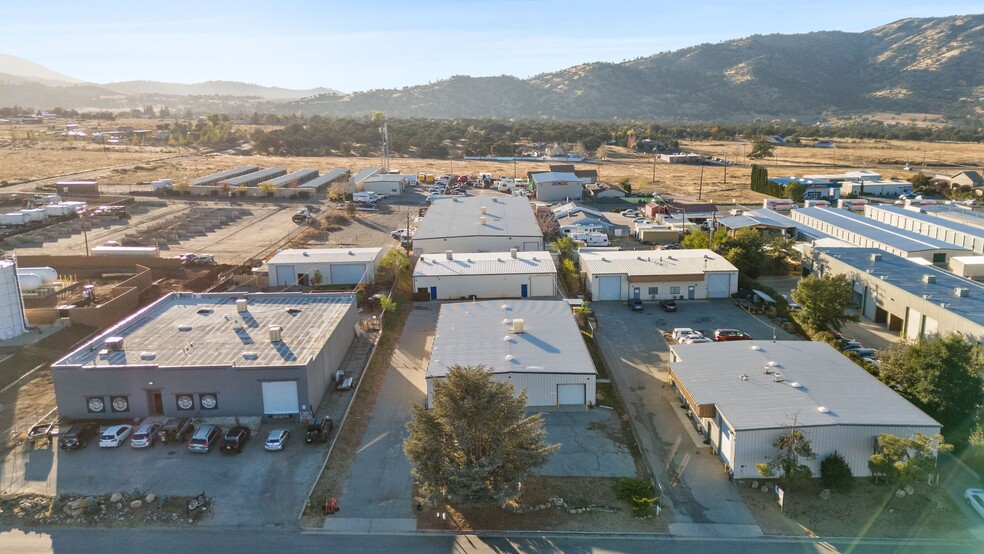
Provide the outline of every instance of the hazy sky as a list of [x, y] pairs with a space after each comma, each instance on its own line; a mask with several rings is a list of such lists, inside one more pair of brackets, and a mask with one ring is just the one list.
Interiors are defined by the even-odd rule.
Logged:
[[870, 0], [819, 0], [639, 1], [439, 0], [263, 1], [174, 0], [159, 2], [88, 0], [5, 0], [0, 8], [0, 52], [24, 58], [75, 78], [98, 83], [141, 79], [185, 83], [213, 80], [230, 80], [294, 88], [330, 87], [344, 92], [424, 84], [456, 75], [486, 76], [508, 74], [523, 78], [593, 61], [616, 62], [703, 43], [722, 41], [754, 34], [795, 33], [823, 30], [861, 31], [902, 18], [970, 14], [984, 10], [980, 1]]

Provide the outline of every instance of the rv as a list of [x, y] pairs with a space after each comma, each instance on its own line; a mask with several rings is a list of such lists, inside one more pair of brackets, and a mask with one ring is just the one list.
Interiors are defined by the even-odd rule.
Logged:
[[865, 199], [839, 199], [838, 202], [838, 208], [859, 212], [864, 212], [864, 206], [868, 204], [868, 201]]
[[588, 246], [609, 246], [610, 242], [608, 237], [606, 235], [597, 233], [579, 233], [571, 235], [571, 238], [576, 241], [585, 243]]
[[794, 206], [793, 200], [773, 198], [763, 199], [763, 208], [778, 211], [790, 211]]
[[826, 200], [804, 200], [803, 207], [830, 207], [830, 202]]

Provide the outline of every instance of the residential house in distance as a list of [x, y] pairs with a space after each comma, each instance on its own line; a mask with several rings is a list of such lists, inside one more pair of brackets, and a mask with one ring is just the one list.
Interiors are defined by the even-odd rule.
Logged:
[[934, 176], [934, 180], [947, 183], [953, 188], [968, 186], [973, 188], [984, 187], [984, 179], [978, 171], [971, 170], [962, 171], [953, 175], [938, 174]]
[[623, 188], [601, 183], [596, 184], [590, 184], [585, 186], [585, 192], [587, 197], [596, 201], [602, 201], [606, 199], [620, 199], [625, 197], [626, 193]]

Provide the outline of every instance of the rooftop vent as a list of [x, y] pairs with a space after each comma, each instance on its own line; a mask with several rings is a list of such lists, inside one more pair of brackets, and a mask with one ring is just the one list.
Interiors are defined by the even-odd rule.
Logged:
[[872, 274], [873, 273], [873, 269], [866, 269], [866, 271], [868, 274]]
[[154, 360], [157, 356], [156, 352], [145, 351], [140, 353], [140, 358], [143, 360]]
[[248, 300], [244, 298], [242, 299], [236, 299], [236, 308], [238, 313], [243, 313], [248, 311]]
[[511, 361], [515, 358], [511, 355], [506, 355], [505, 358], [507, 361]]
[[509, 305], [508, 304], [504, 304], [500, 306], [501, 309], [507, 311], [511, 309]]
[[509, 319], [503, 319], [502, 322], [504, 325], [508, 325], [511, 324], [511, 320]]
[[485, 206], [481, 206], [480, 209], [480, 213], [482, 214], [486, 214], [487, 212], [487, 207]]
[[803, 388], [803, 385], [800, 383], [795, 381], [790, 383], [790, 386], [794, 388], [799, 389]]
[[114, 337], [109, 337], [105, 340], [104, 345], [105, 349], [110, 352], [119, 352], [124, 350], [123, 337], [116, 336]]
[[484, 226], [485, 225], [487, 224], [487, 217], [483, 215], [484, 216], [480, 216], [480, 224]]
[[954, 296], [961, 297], [965, 297], [969, 296], [969, 289], [964, 287], [955, 287], [953, 293], [954, 291]]
[[243, 358], [249, 360], [254, 360], [258, 359], [258, 353], [250, 351], [248, 351], [243, 353]]
[[503, 341], [508, 342], [512, 341], [513, 339], [513, 337], [509, 335], [507, 335], [503, 337]]
[[830, 412], [831, 411], [827, 408], [823, 406], [820, 406], [816, 409], [821, 413], [826, 414]]
[[306, 251], [302, 251], [302, 256], [305, 257], [309, 257], [309, 252], [305, 250]]
[[515, 248], [511, 248], [510, 251], [511, 258], [516, 259], [518, 255], [518, 249], [514, 247]]
[[738, 378], [742, 381], [748, 381], [748, 377], [747, 373], [746, 373], [742, 372], [744, 373], [739, 374]]
[[182, 332], [187, 332], [192, 330], [192, 326], [188, 324], [182, 324], [178, 325], [177, 329]]
[[301, 308], [291, 307], [286, 309], [286, 313], [287, 313], [291, 315], [295, 315], [301, 313]]
[[871, 262], [876, 262], [881, 261], [882, 255], [879, 253], [874, 253], [870, 254], [869, 258]]
[[444, 253], [446, 254], [446, 259], [449, 260], [453, 260], [453, 254], [452, 250], [448, 250]]
[[524, 333], [524, 319], [512, 319], [512, 333]]
[[209, 308], [202, 308], [196, 311], [196, 313], [200, 315], [208, 315], [214, 312], [213, 311], [213, 310]]
[[936, 282], [936, 276], [931, 274], [924, 274], [921, 279], [922, 283], [927, 284], [935, 284]]
[[783, 379], [781, 375], [782, 374], [776, 373], [774, 375], [774, 382], [780, 383], [783, 382]]
[[751, 350], [756, 351], [760, 351], [762, 350], [760, 346], [756, 345], [752, 345], [754, 346], [751, 346]]
[[278, 343], [282, 341], [282, 326], [269, 326], [269, 334], [271, 343]]

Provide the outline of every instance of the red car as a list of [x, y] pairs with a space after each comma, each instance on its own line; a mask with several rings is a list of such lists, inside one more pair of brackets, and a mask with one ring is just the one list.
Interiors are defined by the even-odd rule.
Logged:
[[713, 335], [714, 341], [724, 341], [747, 340], [752, 340], [751, 336], [737, 329], [716, 329]]

